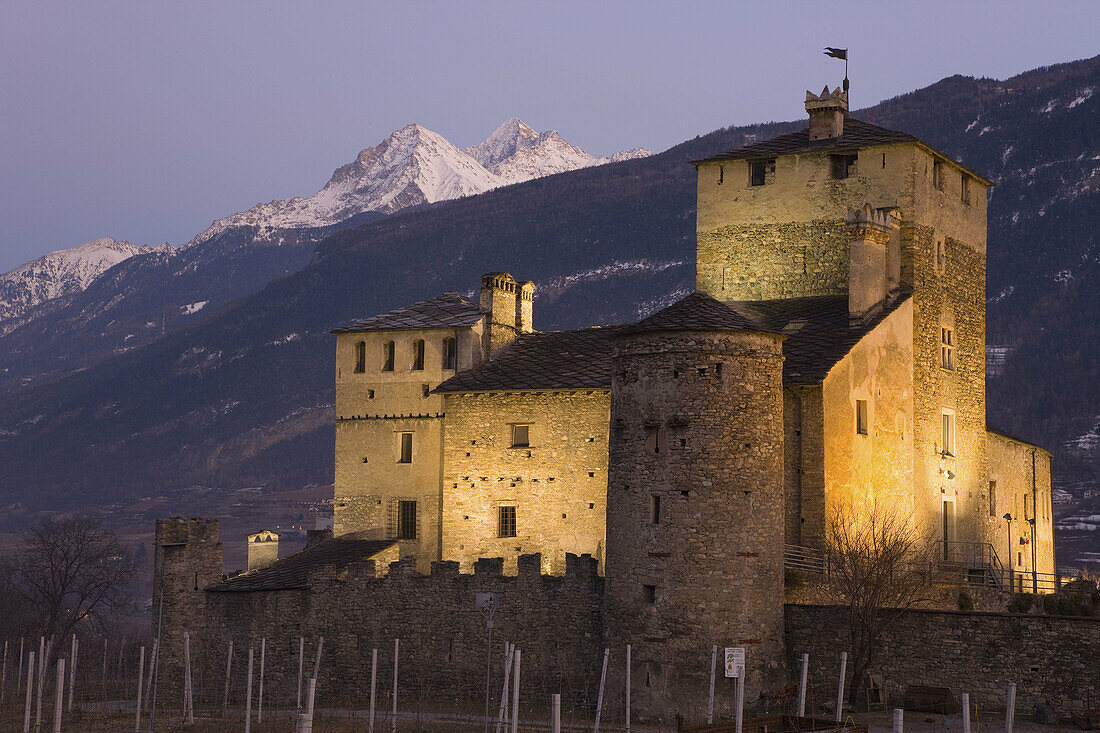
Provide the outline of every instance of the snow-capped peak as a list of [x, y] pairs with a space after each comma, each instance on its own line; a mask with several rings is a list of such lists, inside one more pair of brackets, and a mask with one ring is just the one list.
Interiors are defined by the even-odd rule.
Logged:
[[168, 245], [143, 246], [107, 237], [91, 241], [77, 247], [55, 251], [0, 275], [0, 320], [19, 318], [30, 308], [44, 301], [84, 289], [106, 270], [135, 255], [166, 248]]
[[490, 136], [480, 143], [467, 148], [466, 152], [476, 159], [481, 165], [490, 170], [520, 150], [535, 144], [540, 137], [539, 133], [520, 119], [513, 117], [504, 122]]

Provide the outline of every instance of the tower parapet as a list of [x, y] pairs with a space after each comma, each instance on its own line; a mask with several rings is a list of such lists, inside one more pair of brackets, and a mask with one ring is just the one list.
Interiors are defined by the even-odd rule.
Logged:
[[820, 95], [814, 95], [811, 91], [806, 92], [805, 108], [809, 116], [810, 123], [809, 136], [810, 141], [840, 137], [844, 131], [844, 121], [848, 114], [848, 95], [846, 91], [842, 91], [839, 87], [830, 93], [827, 84]]
[[873, 209], [869, 203], [858, 209], [849, 210], [846, 223], [849, 241], [850, 264], [849, 283], [849, 312], [852, 317], [862, 317], [883, 304], [890, 293], [897, 291], [900, 285], [900, 243], [898, 234], [900, 222], [890, 209]]

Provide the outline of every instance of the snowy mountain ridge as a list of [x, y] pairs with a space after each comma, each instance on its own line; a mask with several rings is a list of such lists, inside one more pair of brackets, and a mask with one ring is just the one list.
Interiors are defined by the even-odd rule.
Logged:
[[510, 118], [482, 142], [463, 151], [441, 135], [417, 124], [410, 124], [392, 133], [377, 146], [360, 151], [356, 160], [337, 169], [325, 186], [312, 196], [272, 201], [215, 221], [191, 243], [200, 243], [231, 227], [256, 226], [266, 233], [276, 230], [329, 226], [366, 211], [390, 214], [405, 208], [477, 194], [502, 186], [579, 168], [649, 156], [652, 152], [640, 148], [598, 158], [565, 141], [555, 130], [539, 133], [518, 118]]
[[110, 268], [135, 255], [170, 249], [168, 245], [138, 245], [105, 237], [88, 242], [77, 247], [55, 251], [0, 275], [0, 321], [18, 319], [31, 308], [45, 301], [82, 290]]

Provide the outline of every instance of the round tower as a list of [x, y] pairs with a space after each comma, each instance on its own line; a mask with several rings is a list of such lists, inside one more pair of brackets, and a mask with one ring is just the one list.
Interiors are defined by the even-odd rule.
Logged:
[[706, 715], [712, 647], [718, 647], [715, 693], [715, 716], [733, 713], [737, 682], [724, 676], [723, 649], [742, 647], [746, 654], [746, 700], [755, 700], [761, 690], [778, 688], [784, 678], [783, 609], [783, 461], [782, 336], [768, 331], [707, 295], [697, 293], [621, 332], [613, 340], [606, 572], [606, 630], [612, 651], [621, 661], [628, 643], [632, 648], [632, 705], [639, 715], [668, 717], [678, 713], [695, 723]]

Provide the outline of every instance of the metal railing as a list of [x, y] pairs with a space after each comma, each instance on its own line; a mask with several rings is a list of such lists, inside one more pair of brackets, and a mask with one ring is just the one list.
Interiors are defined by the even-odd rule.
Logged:
[[823, 550], [798, 545], [784, 544], [784, 565], [785, 569], [822, 574], [828, 575], [827, 559]]

